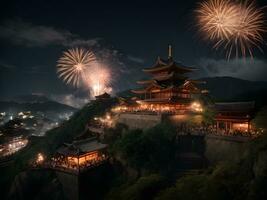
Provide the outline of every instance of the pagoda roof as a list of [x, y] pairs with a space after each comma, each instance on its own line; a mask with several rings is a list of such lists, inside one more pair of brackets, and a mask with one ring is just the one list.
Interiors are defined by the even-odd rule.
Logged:
[[152, 83], [156, 81], [163, 81], [176, 79], [177, 81], [177, 79], [180, 80], [185, 80], [188, 78], [182, 75], [177, 75], [176, 73], [172, 72], [168, 74], [159, 75], [154, 77], [154, 79], [148, 80], [137, 81], [138, 84], [145, 84]]
[[189, 80], [186, 80], [196, 84], [206, 84], [206, 81], [198, 80], [187, 79]]
[[137, 104], [136, 101], [137, 100], [139, 99], [137, 97], [127, 98], [121, 98], [120, 96], [119, 101], [120, 105], [136, 105]]
[[[145, 88], [135, 90], [131, 90], [133, 93], [138, 94], [142, 94], [146, 93], [150, 91], [153, 93], [163, 92], [176, 90], [177, 91], [185, 92], [188, 90], [190, 90], [191, 93], [201, 93], [202, 91], [196, 86], [194, 81], [188, 80], [184, 82], [184, 83], [179, 86], [175, 85], [171, 84], [173, 85], [163, 86], [159, 81], [153, 80], [152, 80], [151, 84], [150, 84]], [[199, 83], [197, 80], [196, 83]]]
[[95, 137], [91, 138], [85, 139], [84, 140], [74, 141], [73, 143], [69, 144], [65, 144], [57, 150], [58, 153], [64, 155], [68, 155], [77, 156], [86, 153], [88, 153], [103, 149], [104, 149], [108, 146], [105, 144], [99, 143]]
[[187, 81], [181, 86], [180, 87], [180, 88], [185, 89], [189, 89], [195, 91], [200, 92], [200, 89], [197, 87], [196, 86], [194, 83], [195, 82], [193, 82], [189, 80]]
[[215, 103], [215, 109], [217, 113], [215, 117], [216, 120], [223, 121], [230, 121], [234, 122], [239, 123], [249, 122], [253, 117], [253, 116], [255, 109], [255, 102], [251, 101], [252, 102], [239, 102]]
[[143, 69], [144, 72], [153, 73], [157, 73], [165, 71], [174, 71], [182, 73], [186, 73], [191, 72], [197, 69], [189, 67], [187, 67], [180, 63], [178, 63], [172, 60], [171, 58], [166, 61], [161, 58], [159, 56], [156, 62], [153, 67], [149, 68]]
[[149, 80], [145, 80], [137, 81], [138, 84], [149, 84], [155, 82], [155, 80], [153, 79]]
[[177, 87], [173, 86], [168, 86], [170, 87], [162, 88], [146, 88], [142, 89], [132, 90], [131, 91], [136, 94], [141, 94], [148, 93], [150, 91], [152, 93], [156, 93], [170, 91], [175, 90], [179, 90], [183, 91]]
[[251, 102], [227, 102], [215, 103], [215, 110], [218, 112], [240, 112], [249, 114], [250, 113], [255, 109], [255, 102], [253, 101], [249, 101]]
[[149, 85], [145, 88], [142, 89], [132, 90], [131, 91], [136, 94], [141, 94], [145, 93], [154, 89], [155, 91], [155, 89], [159, 92], [164, 90], [162, 89], [166, 89], [155, 82], [153, 82], [153, 83]]
[[97, 96], [94, 97], [97, 99], [105, 99], [110, 98], [110, 94], [109, 94], [105, 92], [106, 93], [101, 94]]

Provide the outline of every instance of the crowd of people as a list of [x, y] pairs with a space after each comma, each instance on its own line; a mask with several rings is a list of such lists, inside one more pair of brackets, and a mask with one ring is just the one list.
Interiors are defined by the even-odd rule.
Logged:
[[37, 167], [50, 168], [63, 170], [72, 171], [80, 171], [93, 167], [97, 166], [101, 164], [105, 161], [107, 160], [107, 156], [104, 154], [101, 155], [96, 158], [84, 161], [80, 163], [79, 163], [76, 161], [69, 159], [68, 158], [61, 155], [59, 156], [53, 157], [49, 160], [46, 161], [42, 163], [36, 163], [36, 161], [33, 165], [33, 167]]
[[104, 154], [100, 155], [102, 156], [98, 156], [98, 157], [93, 159], [89, 159], [80, 163], [79, 163], [76, 161], [69, 159], [66, 157], [62, 155], [57, 156], [50, 158], [52, 159], [45, 160], [45, 161], [41, 163], [36, 161], [31, 164], [31, 167], [34, 168], [43, 168], [54, 169], [71, 172], [79, 173], [79, 172], [90, 168], [95, 167], [101, 164], [106, 161], [107, 161], [108, 157]]
[[191, 126], [185, 126], [181, 125], [177, 127], [177, 134], [180, 135], [209, 135], [228, 136], [232, 136], [245, 137], [249, 137], [254, 138], [260, 136], [263, 132], [263, 130], [252, 130], [248, 132], [248, 131], [235, 130], [227, 131], [223, 129], [216, 129], [216, 127], [209, 126], [211, 127], [194, 126], [190, 127]]

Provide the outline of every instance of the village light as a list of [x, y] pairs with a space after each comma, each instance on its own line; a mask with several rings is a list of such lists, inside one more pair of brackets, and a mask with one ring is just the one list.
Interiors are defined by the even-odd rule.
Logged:
[[6, 114], [6, 112], [1, 112], [0, 115], [5, 116]]
[[43, 154], [39, 153], [37, 155], [36, 163], [39, 164], [43, 163], [44, 159], [44, 158]]

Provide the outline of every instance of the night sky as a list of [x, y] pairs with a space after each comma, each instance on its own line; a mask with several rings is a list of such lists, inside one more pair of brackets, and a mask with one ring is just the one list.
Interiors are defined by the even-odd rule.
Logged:
[[[226, 61], [224, 52], [216, 51], [198, 35], [195, 24], [194, 9], [199, 1], [195, 0], [177, 1], [86, 1], [45, 1], [22, 1], [8, 1], [1, 3], [0, 38], [1, 45], [0, 64], [0, 97], [29, 93], [43, 93], [47, 95], [82, 95], [83, 91], [68, 87], [57, 78], [56, 71], [56, 62], [64, 50], [74, 46], [83, 46], [93, 49], [97, 54], [110, 63], [115, 79], [112, 85], [115, 91], [123, 90], [135, 86], [135, 81], [143, 77], [142, 68], [152, 66], [158, 56], [167, 57], [168, 43], [173, 46], [175, 60], [180, 61], [185, 65], [200, 68], [195, 77], [220, 76], [231, 76], [251, 80], [267, 80], [267, 63], [265, 55], [256, 50], [254, 60], [247, 59], [246, 63], [242, 59]], [[259, 6], [267, 6], [267, 0], [257, 0]], [[264, 45], [263, 49], [267, 54], [267, 49]]]

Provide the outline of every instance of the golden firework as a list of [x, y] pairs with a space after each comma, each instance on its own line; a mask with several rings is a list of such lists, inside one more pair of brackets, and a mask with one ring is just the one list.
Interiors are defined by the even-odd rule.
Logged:
[[65, 83], [77, 87], [81, 85], [81, 81], [86, 78], [86, 69], [94, 64], [96, 60], [96, 58], [93, 52], [85, 50], [86, 49], [80, 48], [73, 48], [63, 52], [63, 56], [57, 61], [57, 71], [59, 78], [62, 78]]
[[264, 43], [263, 36], [264, 32], [266, 32], [266, 28], [263, 9], [258, 9], [255, 5], [254, 1], [247, 1], [243, 3], [239, 1], [223, 0], [208, 0], [199, 4], [199, 6], [196, 10], [197, 22], [200, 31], [203, 35], [205, 39], [212, 41], [215, 49], [222, 47], [226, 49], [226, 53], [228, 58], [228, 60], [234, 51], [237, 57], [241, 54], [245, 58], [248, 53], [251, 57], [253, 56], [252, 51], [253, 47], [258, 47], [261, 51], [260, 45]]
[[111, 86], [110, 88], [111, 80], [111, 71], [109, 67], [108, 67], [102, 63], [98, 62], [97, 64], [92, 67], [91, 66], [89, 71], [88, 69], [88, 75], [86, 81], [86, 85], [90, 88], [91, 96], [93, 96], [93, 97], [104, 93], [105, 92], [110, 93], [112, 90]]

